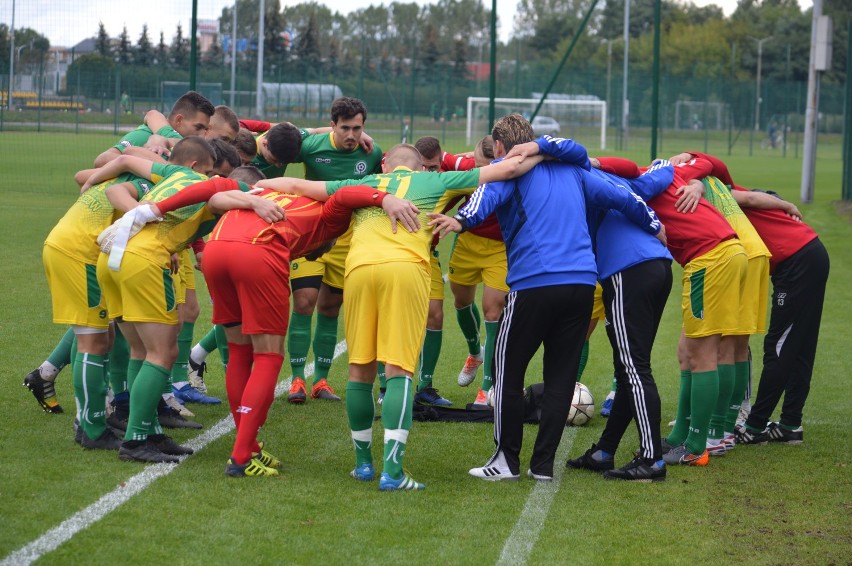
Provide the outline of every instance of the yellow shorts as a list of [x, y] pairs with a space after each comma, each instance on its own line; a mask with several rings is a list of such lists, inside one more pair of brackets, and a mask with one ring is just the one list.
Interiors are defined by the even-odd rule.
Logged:
[[449, 280], [453, 283], [468, 286], [474, 286], [482, 282], [487, 286], [501, 291], [508, 292], [509, 288], [506, 283], [507, 269], [507, 260], [505, 242], [482, 237], [469, 233], [463, 233], [457, 237], [449, 263]]
[[684, 330], [686, 337], [697, 338], [715, 335], [735, 335], [740, 327], [740, 300], [743, 295], [748, 258], [739, 240], [733, 239], [721, 243], [711, 251], [690, 261], [684, 268], [683, 274], [682, 313]]
[[192, 255], [188, 248], [179, 253], [179, 269], [174, 278], [174, 285], [177, 305], [186, 303], [186, 290], [196, 290], [194, 262]]
[[444, 300], [445, 288], [442, 269], [440, 264], [439, 251], [435, 248], [432, 252], [432, 255], [430, 264], [431, 268], [431, 284], [429, 298], [431, 300]]
[[349, 363], [366, 364], [375, 360], [398, 366], [411, 373], [415, 370], [425, 333], [428, 311], [429, 289], [429, 267], [417, 262], [392, 262], [387, 264], [364, 265], [352, 269], [346, 277], [346, 299], [344, 303], [345, 334], [349, 353]]
[[98, 279], [107, 301], [110, 318], [120, 317], [129, 322], [149, 322], [176, 325], [178, 321], [177, 305], [172, 274], [166, 269], [130, 252], [125, 252], [120, 269], [117, 273], [107, 267], [108, 256], [102, 253], [99, 259], [97, 270]]
[[602, 287], [600, 282], [596, 282], [596, 286], [594, 294], [594, 300], [592, 313], [591, 320], [605, 320], [605, 309], [604, 304], [602, 298]]
[[750, 335], [766, 332], [766, 323], [768, 311], [769, 279], [769, 256], [759, 256], [748, 259], [746, 271], [744, 292], [740, 300], [740, 331], [732, 333], [736, 335]]
[[310, 261], [304, 258], [300, 258], [295, 260], [291, 261], [290, 272], [290, 281], [308, 277], [323, 277], [325, 270], [325, 264], [320, 261]]
[[46, 245], [43, 249], [43, 263], [51, 295], [53, 314], [53, 322], [58, 324], [75, 325], [101, 329], [106, 329], [109, 324], [105, 300], [96, 276], [96, 266], [82, 262], [67, 255], [55, 248]]

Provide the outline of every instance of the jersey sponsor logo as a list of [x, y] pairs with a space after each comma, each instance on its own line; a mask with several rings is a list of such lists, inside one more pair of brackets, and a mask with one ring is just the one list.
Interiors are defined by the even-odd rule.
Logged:
[[355, 173], [361, 175], [363, 175], [367, 173], [367, 164], [364, 160], [359, 160], [355, 165]]
[[331, 158], [316, 157], [315, 160], [316, 163], [329, 164], [332, 162]]

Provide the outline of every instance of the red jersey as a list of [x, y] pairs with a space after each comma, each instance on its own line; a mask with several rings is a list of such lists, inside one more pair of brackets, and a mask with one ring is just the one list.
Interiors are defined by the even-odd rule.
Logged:
[[256, 134], [263, 133], [267, 131], [271, 128], [272, 124], [270, 122], [255, 120], [245, 119], [241, 119], [239, 122], [241, 127], [247, 129]]
[[365, 186], [350, 186], [339, 189], [325, 204], [309, 198], [267, 190], [257, 195], [274, 202], [286, 211], [286, 219], [269, 224], [251, 210], [242, 209], [230, 210], [222, 217], [210, 235], [210, 241], [217, 240], [239, 242], [262, 245], [278, 242], [289, 252], [289, 260], [304, 256], [325, 242], [342, 235], [349, 227], [353, 209], [367, 206], [380, 205], [387, 193]]
[[[795, 220], [779, 209], [760, 209], [742, 207], [743, 211], [762, 239], [772, 255], [770, 259], [770, 273], [774, 273], [777, 266], [800, 250], [807, 244], [818, 237], [817, 233], [806, 224]], [[748, 190], [734, 183], [725, 163], [716, 157], [696, 152], [689, 152], [694, 156], [708, 160], [713, 166], [712, 174], [734, 190], [744, 191]]]
[[[695, 258], [707, 253], [724, 241], [736, 238], [736, 234], [727, 221], [710, 203], [702, 199], [694, 212], [690, 214], [680, 214], [674, 206], [679, 197], [675, 192], [690, 180], [702, 178], [710, 173], [712, 166], [709, 161], [702, 159], [695, 159], [685, 164], [674, 167], [674, 180], [661, 194], [647, 201], [665, 227], [668, 248], [675, 260], [683, 266]], [[625, 159], [611, 158], [599, 158], [602, 169], [624, 177], [635, 176], [636, 171], [643, 171], [636, 164]]]
[[[503, 242], [503, 238], [497, 218], [496, 213], [490, 215], [479, 225], [471, 229], [469, 232], [478, 236]], [[463, 156], [458, 156], [444, 152], [442, 158], [441, 167], [441, 171], [466, 171], [475, 168], [476, 164], [474, 158]], [[470, 198], [470, 196], [466, 196], [463, 203], [459, 206], [464, 206]]]

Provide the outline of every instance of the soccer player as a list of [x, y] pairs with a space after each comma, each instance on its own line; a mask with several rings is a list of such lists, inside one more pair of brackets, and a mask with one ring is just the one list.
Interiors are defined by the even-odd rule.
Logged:
[[[52, 299], [54, 323], [71, 325], [77, 344], [72, 366], [74, 390], [78, 408], [79, 427], [76, 439], [85, 448], [118, 449], [120, 442], [106, 426], [105, 405], [108, 373], [106, 360], [110, 346], [109, 326], [110, 322], [101, 290], [94, 275], [100, 251], [96, 240], [98, 235], [113, 222], [116, 212], [122, 213], [136, 206], [136, 201], [149, 191], [152, 184], [142, 179], [125, 174], [99, 183], [83, 193], [51, 231], [44, 244], [43, 260]], [[124, 391], [124, 383], [113, 383], [113, 391]], [[117, 379], [121, 373], [117, 370], [112, 373]]]
[[[376, 477], [372, 457], [373, 389], [377, 361], [384, 362], [388, 378], [382, 413], [384, 429], [384, 462], [378, 489], [383, 491], [419, 490], [425, 487], [403, 471], [402, 465], [412, 420], [413, 397], [411, 383], [427, 320], [430, 271], [429, 250], [432, 234], [426, 229], [413, 234], [405, 232], [389, 233], [387, 215], [360, 208], [355, 214], [352, 247], [346, 261], [345, 331], [350, 362], [346, 404], [352, 438], [355, 446], [356, 466], [351, 475], [358, 480], [371, 481]], [[322, 201], [343, 186], [359, 184], [375, 187], [411, 201], [422, 211], [440, 211], [455, 196], [470, 193], [480, 183], [510, 178], [528, 170], [541, 158], [515, 159], [466, 172], [433, 173], [423, 171], [419, 152], [411, 145], [399, 144], [389, 151], [382, 166], [384, 173], [351, 180], [322, 183], [293, 179], [264, 180], [259, 185], [284, 191], [298, 191]]]
[[[538, 434], [527, 475], [538, 481], [552, 480], [555, 453], [564, 429], [576, 380], [580, 352], [590, 318], [597, 271], [585, 216], [586, 198], [605, 207], [618, 209], [653, 235], [660, 231], [659, 223], [642, 200], [628, 190], [589, 175], [590, 164], [585, 148], [569, 140], [558, 152], [564, 163], [546, 162], [515, 181], [481, 186], [454, 218], [435, 216], [432, 222], [441, 233], [451, 230], [457, 232], [480, 223], [490, 214], [496, 211], [506, 243], [510, 292], [500, 320], [495, 352], [494, 436], [496, 451], [484, 466], [470, 469], [470, 475], [487, 480], [518, 480], [524, 409], [523, 388], [525, 370], [531, 358], [543, 343], [545, 348], [544, 395]], [[514, 146], [533, 141], [534, 134], [528, 121], [517, 113], [497, 120], [492, 131], [496, 157], [504, 157]], [[532, 143], [537, 147], [556, 143], [549, 137]]]
[[[290, 260], [312, 250], [322, 243], [340, 235], [348, 229], [353, 208], [361, 206], [382, 206], [392, 219], [407, 213], [407, 226], [416, 229], [416, 208], [410, 203], [369, 187], [344, 187], [323, 205], [308, 198], [267, 191], [260, 195], [286, 210], [285, 220], [270, 224], [250, 210], [234, 210], [227, 212], [211, 236], [207, 249], [205, 272], [214, 305], [213, 322], [224, 326], [232, 356], [225, 376], [231, 410], [237, 429], [237, 437], [225, 474], [235, 477], [276, 475], [281, 462], [264, 450], [257, 440], [258, 429], [264, 424], [283, 360], [284, 337], [287, 331], [290, 292], [288, 284]], [[233, 197], [225, 192], [211, 196], [210, 204], [215, 207], [225, 207], [219, 202]], [[201, 184], [191, 189], [200, 190]]]
[[168, 116], [169, 127], [158, 129], [154, 131], [145, 124], [141, 125], [135, 130], [127, 134], [114, 146], [101, 153], [95, 160], [94, 167], [101, 167], [111, 160], [122, 154], [127, 147], [142, 147], [155, 132], [168, 138], [179, 139], [183, 137], [205, 135], [209, 127], [210, 118], [215, 112], [214, 106], [202, 95], [194, 91], [189, 91], [178, 99], [172, 108]]
[[[306, 402], [305, 366], [309, 348], [312, 341], [315, 358], [314, 376], [311, 393], [312, 398], [339, 401], [340, 397], [335, 394], [327, 379], [334, 355], [337, 338], [338, 319], [343, 299], [344, 265], [349, 249], [350, 231], [339, 238], [333, 249], [314, 263], [303, 259], [294, 262], [291, 269], [291, 282], [294, 306], [289, 328], [288, 349], [293, 378], [287, 402], [298, 404]], [[298, 161], [304, 163], [305, 179], [315, 181], [330, 181], [359, 178], [379, 171], [383, 151], [376, 145], [367, 153], [360, 145], [367, 113], [364, 103], [355, 98], [341, 97], [332, 102], [331, 109], [331, 133], [304, 136]], [[311, 333], [313, 312], [316, 307], [317, 321], [313, 339]]]
[[[779, 198], [775, 194], [748, 190], [734, 183], [725, 164], [717, 158], [691, 151], [691, 155], [704, 157], [713, 164], [713, 174], [732, 190], [732, 194], [772, 254], [769, 267], [773, 286], [771, 311], [768, 331], [764, 340], [764, 362], [756, 400], [744, 425], [737, 430], [736, 444], [760, 444], [771, 442], [798, 444], [803, 441], [802, 414], [809, 390], [830, 263], [827, 252], [814, 230], [801, 221], [801, 214], [796, 206]], [[732, 397], [725, 429], [734, 423], [743, 394]], [[768, 422], [782, 395], [785, 397], [780, 422]]]
[[[662, 445], [665, 463], [705, 467], [709, 461], [706, 445], [711, 417], [718, 397], [719, 381], [718, 366], [720, 342], [723, 334], [738, 326], [740, 289], [747, 263], [746, 253], [730, 225], [719, 212], [706, 201], [684, 189], [690, 180], [704, 178], [713, 168], [707, 160], [696, 160], [675, 166], [674, 181], [666, 190], [648, 201], [666, 227], [667, 246], [675, 260], [683, 266], [681, 307], [683, 326], [678, 352], [681, 378], [677, 416], [674, 428]], [[598, 158], [603, 169], [628, 178], [636, 177], [642, 172], [632, 161], [616, 158]], [[612, 455], [593, 446], [583, 456], [585, 469], [603, 470], [612, 465]]]
[[[506, 248], [496, 214], [491, 214], [483, 223], [457, 236], [450, 260], [448, 277], [453, 295], [457, 321], [467, 343], [469, 354], [457, 379], [459, 385], [465, 387], [474, 382], [479, 365], [483, 365], [483, 381], [474, 400], [474, 405], [488, 407], [488, 394], [493, 384], [493, 357], [499, 318], [502, 312], [509, 289], [506, 283], [507, 269]], [[487, 136], [479, 142], [474, 152], [474, 164], [481, 167], [494, 159], [493, 138]], [[480, 313], [475, 303], [476, 286], [483, 282], [482, 306], [486, 335], [485, 344], [481, 345], [480, 328]]]

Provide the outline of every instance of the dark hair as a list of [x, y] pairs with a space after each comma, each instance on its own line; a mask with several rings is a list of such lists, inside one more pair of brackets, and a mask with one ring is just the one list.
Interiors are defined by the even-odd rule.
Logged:
[[363, 102], [356, 98], [343, 96], [333, 101], [331, 108], [331, 116], [332, 122], [336, 123], [341, 119], [347, 120], [355, 117], [360, 113], [366, 123], [367, 115], [366, 107]]
[[243, 165], [235, 168], [230, 174], [228, 178], [246, 183], [250, 185], [253, 185], [259, 181], [266, 178], [264, 174], [256, 167], [252, 165]]
[[172, 150], [170, 158], [171, 163], [179, 165], [187, 165], [193, 162], [203, 162], [208, 159], [212, 164], [216, 159], [216, 153], [212, 145], [205, 139], [199, 136], [189, 136], [179, 141]]
[[252, 132], [245, 128], [240, 128], [234, 140], [233, 144], [237, 150], [239, 152], [253, 159], [257, 153], [257, 147], [256, 140]]
[[201, 112], [209, 117], [212, 116], [215, 110], [213, 105], [209, 100], [199, 93], [194, 91], [189, 91], [177, 100], [171, 110], [169, 116], [170, 121], [178, 114], [186, 116], [194, 116], [196, 113]]
[[237, 150], [232, 144], [222, 139], [216, 138], [208, 140], [208, 141], [215, 151], [216, 157], [214, 164], [214, 168], [218, 168], [221, 164], [226, 162], [233, 168], [239, 167], [242, 163], [241, 159]]
[[292, 124], [288, 123], [279, 123], [272, 127], [266, 134], [267, 147], [277, 161], [283, 164], [287, 164], [295, 162], [298, 158], [301, 147], [302, 137], [298, 128]]
[[420, 137], [413, 146], [420, 152], [421, 156], [427, 159], [431, 159], [437, 156], [441, 151], [440, 141], [436, 138], [431, 136]]
[[492, 130], [492, 136], [495, 142], [500, 141], [507, 152], [516, 145], [532, 141], [536, 138], [531, 125], [522, 115], [515, 113], [503, 117], [496, 121]]
[[224, 121], [233, 132], [238, 132], [240, 128], [239, 120], [236, 114], [232, 109], [225, 105], [217, 105], [214, 110], [214, 115]]

